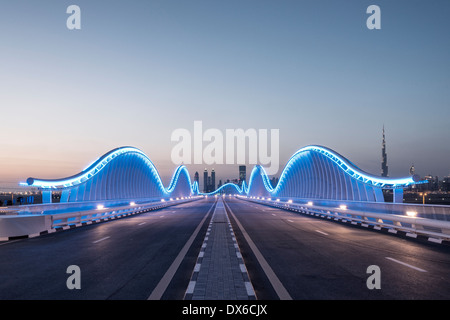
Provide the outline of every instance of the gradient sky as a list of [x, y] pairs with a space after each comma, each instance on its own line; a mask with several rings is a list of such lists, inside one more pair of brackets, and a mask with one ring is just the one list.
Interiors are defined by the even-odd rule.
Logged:
[[[77, 173], [94, 160], [111, 149], [126, 145], [135, 146], [145, 152], [155, 164], [164, 181], [168, 181], [176, 166], [171, 160], [171, 133], [178, 128], [193, 130], [193, 121], [201, 120], [205, 129], [280, 129], [280, 170], [295, 151], [306, 145], [320, 144], [339, 152], [365, 171], [380, 175], [382, 126], [386, 128], [389, 173], [391, 177], [407, 176], [413, 162], [419, 175], [450, 175], [450, 4], [449, 0], [419, 1], [342, 1], [208, 0], [148, 1], [52, 0], [30, 1], [2, 1], [0, 13], [0, 184], [24, 182], [29, 176], [44, 178], [59, 178]], [[81, 30], [68, 31], [66, 9], [71, 3], [81, 7]], [[381, 30], [370, 30], [366, 28], [367, 8], [371, 3], [381, 7]], [[237, 178], [237, 166], [215, 166], [218, 179]], [[187, 166], [192, 175], [206, 166]]]

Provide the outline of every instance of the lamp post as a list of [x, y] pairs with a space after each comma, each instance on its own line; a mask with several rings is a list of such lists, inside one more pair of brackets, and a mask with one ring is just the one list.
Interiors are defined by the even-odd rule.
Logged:
[[424, 192], [419, 194], [422, 195], [423, 199], [422, 203], [423, 202], [424, 205], [425, 203], [425, 198], [427, 194]]

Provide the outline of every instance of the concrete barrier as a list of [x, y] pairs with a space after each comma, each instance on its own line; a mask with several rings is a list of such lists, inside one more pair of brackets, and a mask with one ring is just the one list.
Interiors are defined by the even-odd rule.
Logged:
[[[109, 207], [92, 209], [93, 204], [85, 205], [86, 210], [81, 210], [82, 206], [81, 203], [73, 205], [69, 204], [53, 204], [38, 206], [40, 209], [34, 212], [51, 212], [49, 213], [36, 213], [26, 214], [23, 207], [21, 212], [10, 215], [6, 215], [0, 216], [0, 241], [7, 241], [16, 238], [22, 238], [38, 236], [42, 234], [79, 226], [96, 222], [100, 222], [159, 209], [170, 206], [202, 199], [202, 195], [194, 197], [178, 198], [165, 201], [153, 201], [146, 203], [130, 203], [123, 205], [124, 201], [117, 202], [119, 205]], [[54, 214], [52, 212], [61, 212]], [[29, 207], [26, 209], [31, 211]]]
[[47, 215], [18, 215], [12, 216], [2, 216], [0, 219], [0, 240], [4, 241], [16, 237], [28, 236], [37, 235], [42, 231], [47, 230], [51, 228], [51, 216]]

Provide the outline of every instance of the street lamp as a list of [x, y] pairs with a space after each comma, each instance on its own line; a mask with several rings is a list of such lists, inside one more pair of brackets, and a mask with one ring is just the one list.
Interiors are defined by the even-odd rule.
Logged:
[[419, 194], [423, 196], [423, 204], [425, 204], [425, 198], [427, 194], [427, 193], [424, 192]]

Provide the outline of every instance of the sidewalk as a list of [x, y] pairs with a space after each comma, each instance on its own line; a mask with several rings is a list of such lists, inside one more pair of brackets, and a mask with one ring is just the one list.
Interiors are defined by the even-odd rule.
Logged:
[[230, 222], [224, 206], [222, 197], [219, 197], [217, 204], [210, 223], [189, 284], [185, 294], [185, 300], [252, 300], [256, 299], [254, 291], [250, 281]]

